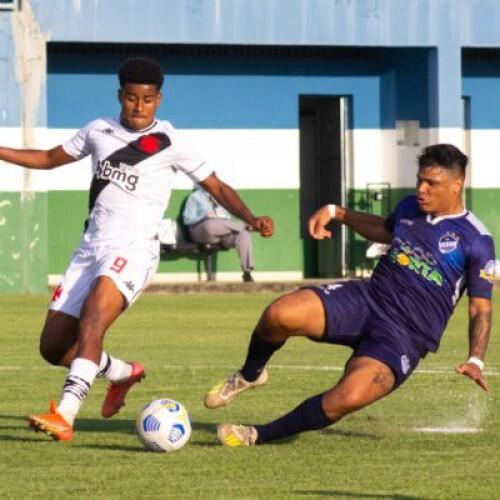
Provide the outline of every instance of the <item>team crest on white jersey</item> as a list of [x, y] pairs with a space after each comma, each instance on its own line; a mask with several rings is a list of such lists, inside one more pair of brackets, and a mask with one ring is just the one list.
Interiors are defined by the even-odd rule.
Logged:
[[455, 234], [455, 233], [447, 231], [439, 240], [439, 249], [442, 254], [447, 254], [453, 252], [458, 246], [459, 240], [460, 242], [460, 237]]

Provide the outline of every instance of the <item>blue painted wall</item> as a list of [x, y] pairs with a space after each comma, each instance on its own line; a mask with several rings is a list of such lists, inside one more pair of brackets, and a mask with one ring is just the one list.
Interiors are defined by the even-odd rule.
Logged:
[[463, 68], [463, 80], [462, 91], [464, 96], [470, 97], [470, 127], [473, 129], [500, 129], [500, 54], [498, 58], [487, 61], [464, 61]]
[[[302, 94], [335, 95], [352, 95], [354, 128], [394, 128], [396, 119], [416, 119], [425, 127], [438, 125], [428, 120], [428, 51], [424, 49], [378, 49], [365, 52], [358, 51], [356, 59], [345, 55], [280, 57], [275, 56], [191, 55], [155, 55], [162, 65], [166, 73], [163, 104], [158, 117], [170, 119], [178, 128], [298, 128], [298, 96]], [[70, 47], [49, 52], [48, 65], [48, 126], [56, 128], [76, 128], [100, 115], [116, 115], [119, 110], [116, 96], [118, 84], [116, 71], [125, 56], [102, 53], [103, 46], [97, 47], [94, 54], [88, 45], [83, 53], [71, 53]]]
[[[428, 82], [417, 94], [428, 91], [428, 102], [421, 122], [432, 126], [461, 127], [461, 47], [500, 47], [500, 2], [496, 0], [166, 0], [24, 0], [24, 12], [32, 11], [37, 24], [51, 42], [85, 42], [98, 43], [193, 44], [367, 47], [420, 47], [429, 49]], [[0, 11], [0, 73], [4, 89], [0, 96], [0, 126], [19, 126], [19, 86], [15, 74], [15, 43], [12, 36], [11, 13]], [[375, 73], [381, 79], [380, 100], [396, 113], [418, 120], [409, 103], [406, 110], [398, 95], [397, 102], [386, 99], [386, 90], [399, 83], [404, 72], [397, 72], [393, 81], [388, 73]], [[260, 90], [259, 82], [248, 79], [236, 91], [245, 91], [249, 86]], [[393, 117], [368, 118], [384, 127], [389, 127]], [[281, 111], [280, 103], [273, 100], [269, 104], [271, 112]], [[292, 117], [285, 117], [274, 126], [289, 126]], [[409, 75], [419, 78], [419, 68], [412, 70], [407, 59]], [[321, 83], [315, 82], [313, 92], [325, 92]], [[310, 85], [297, 82], [293, 94]], [[45, 117], [41, 108], [37, 123], [43, 127]], [[371, 126], [359, 115], [359, 127]], [[245, 123], [235, 123], [235, 126], [250, 126]], [[340, 78], [337, 84], [343, 94]], [[282, 95], [276, 83], [278, 98]], [[264, 88], [268, 97], [269, 87]]]

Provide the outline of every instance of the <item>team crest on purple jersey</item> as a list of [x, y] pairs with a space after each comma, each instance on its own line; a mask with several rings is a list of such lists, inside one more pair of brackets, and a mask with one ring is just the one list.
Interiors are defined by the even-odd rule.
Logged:
[[459, 240], [460, 242], [460, 237], [455, 234], [455, 233], [447, 231], [439, 240], [438, 246], [441, 253], [446, 254], [453, 252], [458, 246]]

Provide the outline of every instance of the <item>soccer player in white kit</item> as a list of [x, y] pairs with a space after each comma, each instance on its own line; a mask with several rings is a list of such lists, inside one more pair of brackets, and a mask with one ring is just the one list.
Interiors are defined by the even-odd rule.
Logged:
[[154, 275], [159, 261], [158, 227], [168, 203], [174, 178], [178, 171], [182, 171], [214, 196], [219, 203], [266, 238], [273, 234], [273, 221], [268, 217], [255, 217], [232, 188], [218, 179], [212, 168], [183, 142], [169, 122], [155, 119], [155, 113], [161, 101], [162, 69], [155, 61], [143, 57], [125, 60], [119, 69], [121, 114], [118, 120], [103, 118], [92, 121], [67, 142], [50, 150], [19, 150], [0, 147], [0, 159], [32, 169], [51, 169], [91, 155], [93, 176], [89, 196], [89, 213], [81, 240], [61, 283], [54, 292], [41, 336], [40, 353], [50, 364], [69, 367], [59, 405], [51, 401], [49, 413], [29, 416], [29, 425], [48, 434], [55, 440], [72, 440], [74, 419], [95, 378], [104, 377], [111, 383], [100, 413], [107, 419], [118, 412], [130, 387], [144, 377], [144, 368], [140, 362], [128, 363], [109, 355], [102, 347], [106, 331], [122, 312], [135, 301]]

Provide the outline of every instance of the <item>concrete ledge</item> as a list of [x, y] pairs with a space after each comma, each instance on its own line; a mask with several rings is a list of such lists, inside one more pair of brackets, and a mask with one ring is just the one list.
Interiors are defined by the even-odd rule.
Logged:
[[144, 293], [241, 293], [267, 292], [284, 293], [303, 287], [323, 283], [341, 282], [346, 280], [336, 279], [332, 279], [323, 280], [319, 279], [277, 282], [255, 282], [251, 283], [237, 282], [225, 282], [221, 281], [213, 282], [181, 283], [159, 284], [151, 284]]

